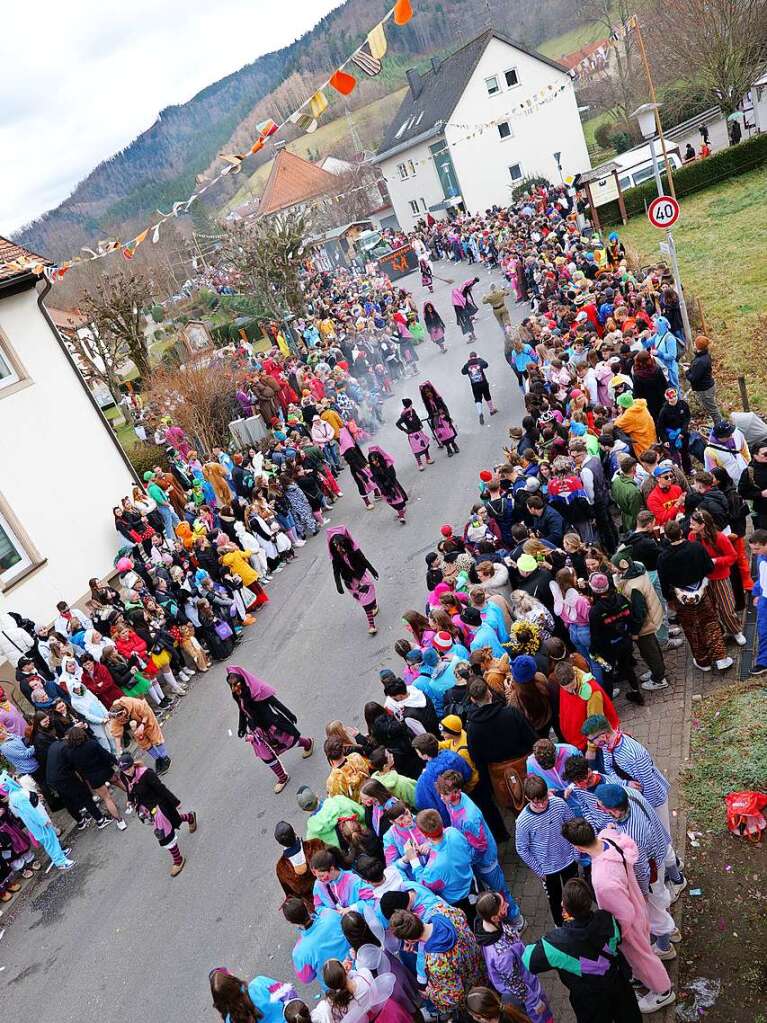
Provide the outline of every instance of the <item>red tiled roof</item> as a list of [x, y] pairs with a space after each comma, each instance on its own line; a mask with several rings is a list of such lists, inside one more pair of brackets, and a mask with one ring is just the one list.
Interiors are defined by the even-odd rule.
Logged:
[[286, 209], [338, 188], [338, 177], [284, 149], [279, 151], [274, 161], [258, 210], [259, 217]]
[[6, 280], [19, 275], [21, 271], [9, 268], [4, 265], [9, 262], [20, 259], [34, 259], [47, 264], [50, 263], [50, 260], [19, 245], [10, 240], [0, 236], [0, 280]]
[[57, 328], [64, 331], [71, 330], [75, 330], [86, 325], [88, 321], [79, 310], [75, 309], [69, 310], [64, 310], [56, 309], [46, 305], [49, 315]]
[[586, 45], [578, 50], [559, 58], [559, 62], [570, 71], [576, 67], [585, 59], [597, 51], [609, 45], [609, 39], [604, 39]]

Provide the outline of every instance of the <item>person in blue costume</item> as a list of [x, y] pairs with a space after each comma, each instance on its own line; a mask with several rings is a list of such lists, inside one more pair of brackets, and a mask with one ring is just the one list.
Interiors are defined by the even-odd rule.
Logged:
[[659, 315], [654, 317], [655, 334], [643, 342], [646, 348], [655, 351], [655, 355], [663, 365], [667, 372], [669, 387], [679, 389], [678, 361], [678, 339], [671, 331], [669, 321], [664, 317]]
[[285, 1005], [298, 996], [291, 984], [282, 982], [260, 975], [247, 984], [224, 967], [217, 967], [209, 972], [210, 989], [214, 1007], [226, 1023], [238, 1023], [242, 1020], [264, 1021], [262, 1023], [283, 1023]]
[[33, 791], [28, 791], [18, 782], [11, 778], [7, 772], [1, 772], [0, 777], [0, 791], [7, 795], [8, 803], [12, 813], [21, 821], [33, 837], [45, 850], [56, 867], [60, 870], [70, 870], [75, 862], [67, 857], [67, 850], [62, 849], [54, 827], [37, 793]]
[[425, 766], [416, 784], [415, 798], [417, 810], [434, 809], [438, 811], [446, 828], [450, 823], [449, 814], [436, 789], [436, 783], [439, 776], [447, 770], [455, 770], [468, 782], [471, 778], [471, 767], [459, 754], [449, 750], [440, 750], [436, 737], [427, 732], [415, 737], [411, 744], [421, 760], [425, 761]]
[[350, 870], [340, 870], [337, 865], [336, 855], [329, 849], [317, 851], [311, 858], [310, 868], [315, 878], [313, 893], [314, 906], [317, 911], [324, 907], [337, 911], [351, 908], [363, 913], [365, 903], [373, 900], [373, 891], [359, 876]]
[[[423, 810], [417, 816], [417, 822], [427, 841], [426, 847], [416, 848], [411, 842], [406, 845], [405, 853], [415, 879], [450, 904], [463, 910], [469, 918], [473, 920], [473, 908], [470, 904], [468, 897], [473, 885], [474, 877], [472, 865], [473, 855], [471, 846], [461, 832], [452, 827], [444, 828], [439, 814], [434, 810]], [[427, 854], [426, 862], [422, 863], [422, 852]]]
[[286, 921], [299, 927], [299, 936], [292, 953], [293, 964], [298, 979], [307, 985], [315, 980], [324, 988], [322, 977], [322, 967], [328, 958], [337, 958], [342, 961], [348, 956], [350, 946], [342, 930], [342, 914], [324, 907], [311, 915], [302, 900], [291, 896], [282, 904], [282, 911]]

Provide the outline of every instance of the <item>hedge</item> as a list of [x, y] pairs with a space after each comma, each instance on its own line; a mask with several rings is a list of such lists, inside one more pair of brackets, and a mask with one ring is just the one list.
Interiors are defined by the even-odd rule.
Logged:
[[[747, 172], [767, 163], [767, 134], [760, 134], [736, 146], [726, 148], [705, 159], [692, 162], [674, 170], [673, 177], [677, 198], [683, 197], [727, 179]], [[654, 177], [640, 185], [627, 190], [623, 193], [627, 216], [644, 215], [648, 205], [658, 195]], [[603, 226], [612, 226], [621, 223], [619, 204], [615, 201], [598, 208], [599, 218]], [[661, 180], [666, 188], [666, 174], [662, 169]], [[659, 160], [663, 168], [662, 154]]]

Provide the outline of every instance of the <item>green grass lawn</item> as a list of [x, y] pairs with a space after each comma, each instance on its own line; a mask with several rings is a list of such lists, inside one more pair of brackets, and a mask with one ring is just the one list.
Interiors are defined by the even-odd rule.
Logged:
[[[681, 215], [674, 232], [683, 282], [688, 292], [700, 300], [713, 346], [717, 381], [725, 393], [725, 404], [734, 405], [737, 400], [736, 379], [739, 373], [746, 375], [752, 405], [758, 410], [767, 410], [767, 361], [764, 357], [764, 346], [767, 339], [767, 262], [765, 256], [765, 225], [767, 221], [767, 171], [765, 167], [681, 199]], [[658, 245], [665, 235], [651, 226], [645, 216], [637, 216], [620, 232], [622, 239], [636, 250], [645, 264], [660, 256]]]
[[565, 33], [547, 40], [539, 45], [538, 50], [547, 57], [555, 60], [574, 52], [586, 45], [604, 38], [606, 34], [604, 25], [596, 22], [592, 23], [586, 22], [577, 26]]

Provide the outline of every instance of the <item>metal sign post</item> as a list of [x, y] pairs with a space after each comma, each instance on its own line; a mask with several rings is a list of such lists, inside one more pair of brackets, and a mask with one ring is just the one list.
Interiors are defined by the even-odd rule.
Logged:
[[[687, 307], [681, 280], [675, 245], [670, 227], [666, 229], [666, 244], [672, 268], [676, 290], [679, 298], [681, 318], [682, 317], [686, 346], [692, 342], [692, 334]], [[649, 142], [654, 176], [659, 199], [664, 197], [663, 189], [655, 146], [655, 140], [650, 137]], [[656, 223], [651, 216], [651, 222], [656, 226], [663, 226]], [[676, 215], [669, 222], [673, 224], [676, 220]], [[674, 198], [673, 203], [678, 208], [678, 204]]]

